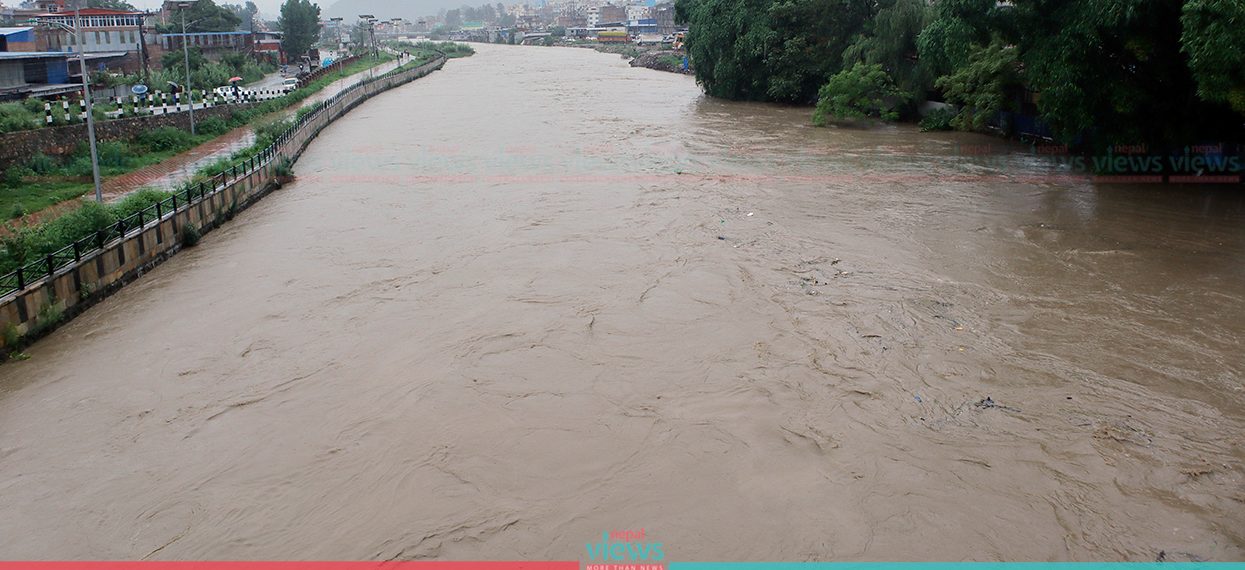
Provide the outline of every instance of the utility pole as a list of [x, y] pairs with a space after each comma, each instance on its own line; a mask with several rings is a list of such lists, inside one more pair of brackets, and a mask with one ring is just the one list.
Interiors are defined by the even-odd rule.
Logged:
[[187, 28], [185, 16], [186, 10], [192, 5], [189, 1], [178, 4], [181, 15], [182, 31], [182, 39], [184, 58], [186, 81], [184, 90], [186, 93], [189, 104], [189, 117], [191, 134], [196, 136], [196, 128], [194, 114], [193, 90], [191, 86], [191, 77], [189, 61]]
[[139, 18], [138, 28], [140, 57], [143, 70], [143, 85], [150, 85], [149, 56], [145, 39], [145, 32], [143, 26], [148, 12], [144, 12]]
[[85, 57], [85, 50], [84, 39], [81, 28], [81, 5], [84, 0], [79, 0], [75, 7], [75, 23], [74, 27], [78, 52], [84, 95], [89, 144], [92, 165], [94, 189], [97, 202], [103, 203], [101, 179], [98, 158], [98, 153], [93, 113], [93, 104], [87, 67]]
[[98, 159], [98, 153], [93, 112], [93, 102], [90, 87], [90, 81], [85, 56], [84, 37], [82, 33], [81, 4], [84, 0], [78, 0], [75, 5], [74, 24], [72, 28], [64, 23], [50, 20], [41, 23], [38, 19], [30, 19], [29, 23], [36, 24], [53, 25], [67, 31], [72, 31], [74, 35], [82, 79], [83, 95], [86, 117], [94, 187], [97, 202], [102, 202], [102, 191], [101, 178]]

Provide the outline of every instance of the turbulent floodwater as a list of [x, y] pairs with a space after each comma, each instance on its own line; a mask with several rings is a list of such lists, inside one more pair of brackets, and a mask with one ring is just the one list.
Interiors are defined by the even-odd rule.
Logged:
[[1245, 199], [1231, 189], [1092, 186], [1056, 164], [993, 138], [917, 132], [907, 125], [864, 130], [811, 128], [808, 110], [705, 99], [691, 78], [629, 67], [619, 58], [586, 50], [480, 46], [479, 54], [367, 103], [322, 134], [296, 166], [300, 179], [31, 348], [31, 360], [0, 366], [0, 558], [586, 559], [585, 545], [606, 530], [643, 527], [672, 560], [1065, 559], [1242, 559], [1245, 555]]

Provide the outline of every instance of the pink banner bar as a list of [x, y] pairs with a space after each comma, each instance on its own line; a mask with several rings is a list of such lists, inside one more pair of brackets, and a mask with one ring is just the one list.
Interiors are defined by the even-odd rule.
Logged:
[[579, 561], [526, 561], [522, 562], [496, 561], [395, 561], [385, 562], [277, 561], [273, 562], [253, 561], [96, 561], [29, 561], [0, 561], [0, 570], [580, 570]]

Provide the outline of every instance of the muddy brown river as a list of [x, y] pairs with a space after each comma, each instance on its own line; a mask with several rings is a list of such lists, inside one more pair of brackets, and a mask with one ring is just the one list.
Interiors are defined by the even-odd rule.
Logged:
[[1155, 560], [1245, 559], [1245, 199], [1237, 188], [1096, 185], [1021, 146], [977, 135], [921, 133], [911, 126], [813, 129], [809, 110], [706, 99], [690, 77], [628, 67], [619, 57], [581, 49], [479, 46], [479, 54], [367, 103], [320, 135], [296, 166], [299, 179], [29, 349], [30, 360], [0, 366], [0, 559], [586, 559], [585, 545], [606, 530], [644, 528], [671, 560]]

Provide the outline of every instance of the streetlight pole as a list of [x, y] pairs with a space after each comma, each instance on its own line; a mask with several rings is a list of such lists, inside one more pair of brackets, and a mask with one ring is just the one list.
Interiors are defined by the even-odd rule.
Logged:
[[64, 30], [73, 32], [79, 60], [81, 74], [90, 152], [91, 156], [93, 180], [96, 201], [102, 203], [102, 191], [101, 178], [98, 160], [98, 152], [93, 113], [93, 105], [88, 70], [85, 59], [85, 51], [84, 40], [81, 28], [81, 4], [83, 0], [79, 0], [75, 5], [74, 26], [70, 27], [66, 23], [48, 20], [41, 22], [37, 19], [32, 19], [28, 21], [35, 25], [41, 24], [45, 25], [56, 26]]
[[196, 134], [196, 128], [194, 116], [193, 101], [193, 90], [191, 86], [191, 79], [188, 50], [188, 40], [185, 13], [191, 3], [183, 3], [178, 5], [181, 13], [182, 31], [182, 36], [186, 81], [186, 92], [189, 105], [189, 115], [190, 129], [192, 136]]
[[82, 0], [79, 0], [75, 8], [75, 24], [74, 29], [78, 51], [84, 94], [88, 135], [91, 158], [93, 179], [96, 201], [102, 203], [102, 189], [93, 112], [93, 104], [87, 67], [85, 59], [85, 47], [83, 43], [83, 35], [81, 29], [81, 17], [80, 13]]

